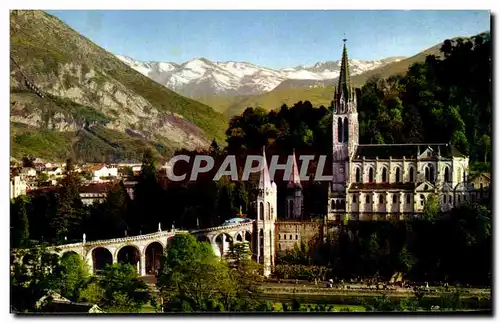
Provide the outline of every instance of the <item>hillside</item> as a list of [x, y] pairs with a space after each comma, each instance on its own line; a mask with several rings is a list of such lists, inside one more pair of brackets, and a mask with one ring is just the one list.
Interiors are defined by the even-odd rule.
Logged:
[[[224, 113], [228, 118], [241, 113], [248, 107], [262, 107], [268, 110], [277, 109], [284, 103], [290, 106], [299, 101], [309, 100], [315, 106], [323, 105], [328, 106], [333, 95], [333, 88], [338, 79], [328, 80], [329, 81], [313, 82], [312, 81], [299, 83], [295, 82], [284, 82], [272, 91], [259, 95], [248, 96], [244, 98], [227, 99], [218, 98], [217, 104], [226, 104], [228, 108]], [[413, 63], [424, 61], [428, 55], [439, 55], [441, 44], [438, 44], [406, 59], [398, 60], [363, 73], [351, 76], [351, 81], [355, 87], [360, 87], [371, 77], [377, 75], [385, 79], [391, 75], [404, 74]], [[209, 104], [215, 99], [205, 98], [203, 101]], [[222, 111], [222, 107], [218, 106], [219, 111]]]
[[[11, 156], [18, 157], [30, 153], [46, 158], [63, 159], [70, 155], [91, 161], [137, 159], [144, 147], [151, 146], [160, 156], [167, 157], [177, 148], [189, 148], [206, 147], [214, 137], [222, 141], [227, 124], [221, 115], [202, 103], [181, 96], [137, 72], [111, 54], [76, 32], [58, 19], [42, 11], [10, 11], [11, 67], [10, 79], [11, 105]], [[47, 141], [59, 144], [46, 146]]]

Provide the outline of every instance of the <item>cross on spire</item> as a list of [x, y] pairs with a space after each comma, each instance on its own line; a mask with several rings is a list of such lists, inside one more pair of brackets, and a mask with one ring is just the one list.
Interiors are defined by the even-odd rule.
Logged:
[[345, 44], [347, 40], [348, 40], [346, 36], [346, 33], [344, 33], [343, 43], [344, 42]]

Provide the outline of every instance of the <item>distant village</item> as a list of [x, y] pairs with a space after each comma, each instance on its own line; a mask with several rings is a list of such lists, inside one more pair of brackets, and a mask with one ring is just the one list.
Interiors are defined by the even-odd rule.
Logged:
[[[136, 178], [140, 173], [142, 164], [138, 163], [130, 163], [108, 164], [100, 163], [102, 164], [74, 164], [74, 172], [81, 174], [80, 198], [85, 205], [90, 205], [95, 202], [100, 203], [106, 198], [108, 190], [118, 182], [123, 181], [125, 187], [131, 199], [133, 199], [133, 188], [137, 182]], [[19, 196], [42, 192], [56, 189], [64, 175], [66, 167], [66, 163], [59, 163], [47, 161], [37, 158], [29, 162], [29, 165], [22, 161], [11, 157], [10, 166], [10, 198], [14, 199]], [[159, 177], [160, 183], [166, 176], [167, 163], [159, 168]]]

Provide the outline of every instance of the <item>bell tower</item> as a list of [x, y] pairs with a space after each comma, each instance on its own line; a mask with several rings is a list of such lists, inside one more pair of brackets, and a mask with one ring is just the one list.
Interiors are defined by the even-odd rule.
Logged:
[[277, 186], [275, 182], [271, 183], [269, 171], [266, 159], [265, 148], [263, 148], [263, 155], [262, 162], [263, 168], [260, 174], [259, 186], [259, 190], [257, 198], [257, 218], [254, 225], [256, 240], [256, 257], [257, 262], [262, 263], [264, 268], [264, 276], [269, 277], [275, 265], [275, 224], [277, 217]]
[[295, 149], [293, 152], [292, 171], [287, 187], [286, 206], [285, 215], [286, 213], [286, 218], [301, 219], [303, 214], [303, 204], [302, 185], [301, 185], [299, 172], [295, 154]]
[[333, 181], [330, 189], [329, 198], [330, 204], [328, 210], [346, 211], [346, 187], [349, 183], [349, 170], [348, 163], [359, 142], [359, 129], [358, 122], [357, 103], [355, 90], [352, 86], [350, 81], [349, 64], [346, 43], [348, 39], [344, 38], [343, 43], [344, 41], [341, 63], [340, 73], [337, 86], [335, 88], [332, 104], [333, 105], [332, 122], [333, 139], [332, 146], [332, 163]]

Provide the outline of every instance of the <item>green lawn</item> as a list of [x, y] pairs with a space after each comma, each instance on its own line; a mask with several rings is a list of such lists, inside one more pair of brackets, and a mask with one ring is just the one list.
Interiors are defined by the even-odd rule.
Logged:
[[154, 307], [153, 308], [150, 304], [146, 304], [144, 305], [143, 305], [141, 309], [141, 313], [155, 313], [156, 311]]

